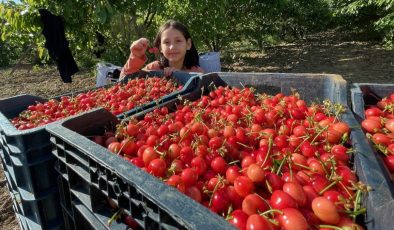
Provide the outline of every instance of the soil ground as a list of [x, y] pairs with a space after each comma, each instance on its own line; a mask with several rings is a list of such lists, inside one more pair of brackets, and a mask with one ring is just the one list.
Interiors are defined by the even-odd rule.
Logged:
[[394, 83], [394, 50], [386, 49], [378, 43], [370, 41], [364, 41], [356, 35], [337, 33], [339, 32], [326, 32], [309, 36], [305, 39], [297, 41], [293, 43], [276, 46], [266, 47], [264, 52], [258, 51], [240, 52], [236, 51], [232, 52], [226, 52], [223, 66], [226, 71], [251, 72], [280, 72], [303, 73], [322, 73], [339, 74], [349, 83], [360, 82], [383, 83]]
[[[303, 73], [326, 73], [339, 74], [349, 83], [359, 82], [380, 83], [394, 83], [394, 50], [386, 49], [376, 42], [364, 41], [353, 35], [336, 32], [326, 32], [313, 35], [293, 43], [275, 46], [265, 47], [264, 52], [249, 50], [222, 51], [222, 71], [245, 72], [280, 72]], [[0, 99], [23, 94], [29, 94], [47, 98], [67, 93], [95, 87], [95, 70], [83, 70], [73, 76], [73, 84], [62, 83], [55, 67], [41, 68], [33, 68], [29, 65], [23, 65], [17, 67], [15, 72], [10, 76], [11, 68], [0, 69]], [[0, 229], [19, 229], [12, 207], [2, 168], [0, 166]]]

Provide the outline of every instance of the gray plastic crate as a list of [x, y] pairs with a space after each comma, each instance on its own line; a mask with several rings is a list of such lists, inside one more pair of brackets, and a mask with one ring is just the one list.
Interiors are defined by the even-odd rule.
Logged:
[[[150, 175], [145, 174], [132, 165], [112, 154], [104, 148], [83, 137], [103, 133], [108, 124], [114, 125], [118, 122], [116, 118], [102, 111], [96, 110], [74, 119], [70, 119], [62, 123], [47, 127], [52, 136], [51, 140], [54, 145], [54, 153], [62, 167], [61, 174], [74, 177], [70, 181], [70, 190], [74, 185], [73, 180], [77, 178], [79, 184], [86, 184], [84, 192], [88, 204], [92, 205], [100, 202], [94, 198], [99, 197], [96, 192], [112, 199], [131, 214], [136, 210], [140, 211], [138, 204], [144, 206], [152, 206], [154, 210], [161, 209], [171, 212], [180, 211], [161, 199], [164, 193], [173, 192], [170, 188], [164, 187], [156, 180], [152, 180]], [[201, 86], [206, 93], [212, 82], [217, 86], [222, 85], [227, 85], [240, 87], [245, 86], [251, 86], [262, 92], [273, 94], [281, 92], [289, 95], [294, 89], [301, 94], [301, 98], [309, 102], [321, 101], [327, 99], [344, 105], [349, 109], [342, 115], [342, 119], [352, 128], [350, 138], [354, 153], [354, 167], [360, 180], [371, 187], [372, 191], [363, 197], [363, 204], [368, 210], [364, 221], [367, 229], [383, 229], [389, 225], [394, 217], [392, 191], [387, 175], [380, 166], [379, 161], [367, 141], [361, 128], [347, 104], [346, 82], [339, 75], [319, 74], [289, 74], [267, 73], [215, 73], [201, 76]], [[203, 91], [196, 90], [184, 96], [191, 101], [200, 97]], [[189, 220], [186, 212], [181, 215], [173, 215], [180, 218], [179, 223], [197, 220]], [[171, 107], [179, 101], [175, 99], [159, 105]], [[131, 215], [144, 227], [144, 217]], [[155, 108], [151, 108], [135, 115], [139, 118]], [[207, 218], [204, 224], [212, 224]], [[224, 223], [220, 228], [229, 227]], [[162, 189], [166, 192], [160, 193], [156, 192]], [[134, 195], [130, 199], [131, 192], [139, 196]], [[189, 199], [184, 202], [194, 202]]]
[[365, 83], [352, 83], [350, 90], [351, 94], [352, 110], [359, 118], [364, 119], [365, 117], [364, 112], [366, 107], [371, 105], [375, 105], [380, 99], [387, 96], [391, 93], [394, 93], [394, 84], [387, 84]]
[[[204, 219], [204, 223], [196, 224], [214, 224], [219, 228], [229, 228], [228, 222], [217, 225], [216, 221], [222, 221], [221, 218], [213, 220], [208, 219], [201, 216], [190, 219], [190, 214], [184, 212], [169, 202], [165, 197], [184, 202], [186, 207], [195, 206], [194, 201], [178, 196], [175, 190], [166, 186], [127, 162], [111, 153], [107, 150], [84, 137], [103, 133], [105, 128], [110, 124], [114, 125], [119, 122], [116, 118], [101, 110], [96, 110], [74, 119], [70, 119], [62, 123], [46, 127], [52, 136], [51, 140], [54, 147], [53, 153], [58, 159], [60, 174], [69, 179], [69, 190], [72, 191], [74, 187], [85, 195], [85, 205], [90, 206], [95, 214], [95, 206], [106, 197], [110, 198], [126, 210], [144, 227], [148, 226], [146, 217], [138, 212], [149, 210], [146, 215], [153, 215], [157, 222], [158, 226], [162, 226], [159, 217], [162, 210], [172, 214], [178, 222], [189, 228], [197, 228], [194, 222]], [[308, 102], [320, 101], [327, 99], [347, 105], [346, 82], [339, 75], [315, 74], [288, 74], [266, 73], [215, 73], [201, 76], [201, 87], [205, 87], [203, 91], [199, 89], [183, 96], [190, 100], [196, 100], [209, 89], [212, 82], [217, 86], [221, 85], [240, 86], [252, 86], [260, 92], [290, 94], [294, 88]], [[369, 229], [379, 229], [389, 219], [394, 217], [383, 207], [390, 202], [389, 196], [391, 192], [388, 187], [387, 181], [378, 165], [376, 157], [368, 153], [372, 151], [365, 139], [361, 129], [349, 108], [341, 118], [352, 127], [351, 138], [352, 145], [355, 151], [354, 164], [360, 180], [374, 188], [364, 199], [364, 204], [368, 209], [365, 224]], [[175, 99], [159, 105], [171, 107], [176, 104], [179, 100]], [[139, 117], [155, 108], [151, 108], [135, 115]], [[106, 196], [97, 199], [97, 193]]]
[[[374, 182], [372, 187], [377, 189], [383, 194], [375, 199], [379, 200], [379, 205], [373, 208], [376, 213], [376, 216], [381, 215], [375, 221], [381, 229], [389, 225], [394, 217], [393, 211], [394, 209], [394, 185], [389, 171], [383, 161], [381, 154], [374, 148], [372, 143], [368, 140], [371, 150], [368, 154], [375, 156], [382, 172], [382, 176], [386, 181], [382, 182], [378, 177]], [[352, 109], [355, 115], [358, 119], [360, 121], [365, 118], [364, 112], [367, 107], [376, 104], [381, 98], [385, 97], [394, 92], [394, 84], [359, 83], [352, 84], [350, 89], [351, 95]], [[369, 173], [368, 167], [365, 167], [365, 171]], [[365, 139], [366, 139], [364, 132], [363, 134]]]
[[[393, 198], [394, 191], [389, 176], [386, 171], [382, 169], [380, 159], [373, 153], [373, 149], [366, 138], [359, 124], [347, 103], [346, 81], [338, 75], [324, 74], [288, 74], [266, 73], [215, 73], [210, 75], [212, 81], [216, 82], [216, 85], [226, 85], [242, 87], [242, 85], [255, 87], [258, 91], [268, 92], [273, 91], [275, 94], [275, 88], [279, 88], [281, 93], [290, 94], [292, 89], [296, 89], [300, 94], [302, 99], [308, 102], [312, 102], [317, 99], [320, 101], [326, 99], [343, 104], [347, 107], [346, 112], [342, 115], [341, 119], [351, 127], [351, 134], [350, 136], [352, 147], [354, 151], [354, 168], [360, 180], [373, 189], [367, 195], [363, 197], [363, 204], [367, 209], [367, 213], [364, 221], [367, 229], [386, 229], [391, 223], [394, 218], [394, 196]], [[206, 88], [209, 84], [209, 78], [205, 77], [202, 83]]]
[[209, 85], [209, 81], [213, 81], [219, 85], [227, 85], [240, 88], [244, 87], [253, 87], [259, 92], [265, 92], [269, 94], [272, 94], [281, 92], [289, 96], [295, 89], [300, 94], [301, 98], [309, 102], [321, 101], [325, 99], [329, 99], [334, 102], [338, 102], [347, 105], [346, 81], [339, 75], [330, 74], [286, 73], [243, 73], [221, 72], [209, 74], [204, 77], [202, 85], [206, 87]]

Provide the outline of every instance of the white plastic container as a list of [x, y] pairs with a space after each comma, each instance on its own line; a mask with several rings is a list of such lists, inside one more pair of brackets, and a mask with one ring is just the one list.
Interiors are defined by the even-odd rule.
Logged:
[[221, 72], [220, 53], [218, 52], [207, 52], [199, 55], [199, 63], [201, 68], [203, 68], [206, 73], [213, 72]]
[[108, 84], [108, 78], [107, 80], [108, 73], [112, 72], [117, 69], [119, 69], [119, 71], [122, 67], [114, 65], [110, 63], [102, 62], [101, 62], [97, 64], [96, 69], [97, 70], [96, 75], [96, 87], [99, 87], [104, 86]]

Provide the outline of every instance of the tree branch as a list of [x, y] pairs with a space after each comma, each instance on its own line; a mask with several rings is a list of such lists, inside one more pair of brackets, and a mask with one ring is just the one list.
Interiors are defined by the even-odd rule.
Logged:
[[31, 50], [35, 45], [36, 44], [30, 44], [28, 47], [19, 59], [18, 61], [12, 69], [10, 73], [10, 77], [12, 77], [14, 73], [20, 65], [25, 58], [27, 57]]

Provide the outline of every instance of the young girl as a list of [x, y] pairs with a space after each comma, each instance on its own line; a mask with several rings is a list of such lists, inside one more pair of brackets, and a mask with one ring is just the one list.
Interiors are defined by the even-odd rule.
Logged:
[[[148, 64], [145, 66], [144, 70], [164, 70], [164, 75], [167, 76], [171, 75], [175, 71], [198, 72], [205, 72], [199, 65], [199, 57], [190, 35], [186, 27], [182, 24], [176, 21], [170, 20], [160, 27], [159, 31], [154, 41], [153, 47], [155, 47], [160, 51], [159, 60]], [[150, 42], [145, 38], [140, 38], [132, 43], [130, 47], [131, 52], [129, 58], [123, 68], [120, 75], [120, 80], [124, 78], [126, 75], [131, 74], [140, 70], [147, 60], [146, 51]]]

